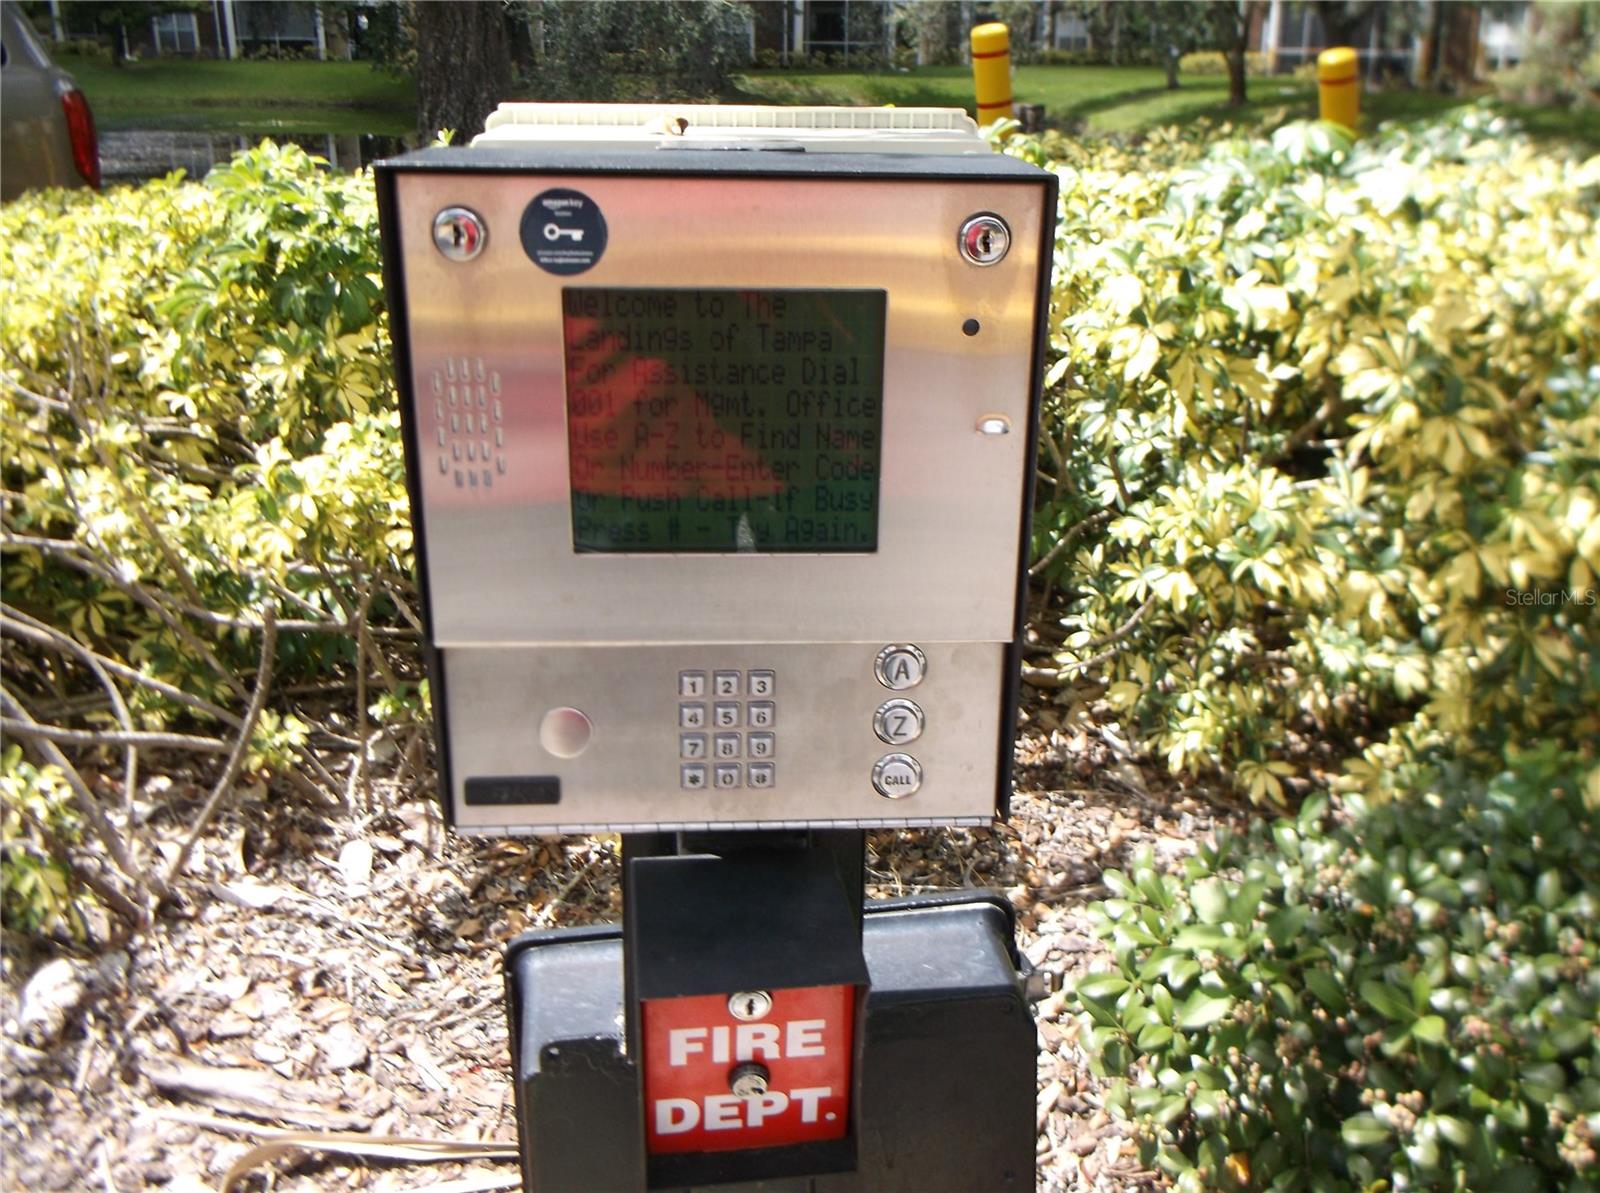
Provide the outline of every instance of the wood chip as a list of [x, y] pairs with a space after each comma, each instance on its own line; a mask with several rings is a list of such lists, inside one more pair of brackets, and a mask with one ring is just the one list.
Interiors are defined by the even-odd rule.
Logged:
[[287, 1081], [266, 1071], [237, 1067], [216, 1067], [182, 1061], [166, 1063], [147, 1063], [141, 1066], [144, 1075], [160, 1090], [216, 1109], [266, 1120], [276, 1120], [325, 1129], [359, 1129], [370, 1125], [369, 1119], [330, 1107], [327, 1092], [308, 1082]]

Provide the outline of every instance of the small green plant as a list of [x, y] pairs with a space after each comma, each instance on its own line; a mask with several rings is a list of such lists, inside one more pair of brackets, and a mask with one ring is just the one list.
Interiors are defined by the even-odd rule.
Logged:
[[81, 933], [81, 921], [75, 901], [84, 895], [71, 867], [61, 858], [62, 849], [79, 841], [79, 827], [60, 773], [51, 767], [37, 768], [23, 759], [19, 746], [10, 745], [0, 755], [0, 910], [5, 928], [30, 934]]
[[1372, 804], [1353, 798], [1339, 817], [1321, 799], [1307, 803], [1296, 818], [1257, 823], [1243, 840], [1223, 835], [1172, 875], [1161, 873], [1148, 852], [1104, 877], [1114, 896], [1091, 910], [1099, 932], [1113, 947], [1116, 968], [1081, 982], [1075, 992], [1096, 1072], [1115, 1079], [1107, 1105], [1135, 1122], [1146, 1158], [1176, 1179], [1178, 1189], [1233, 1188], [1339, 1191], [1377, 1188], [1503, 1190], [1600, 1188], [1600, 831], [1579, 797], [1584, 760], [1548, 748], [1512, 757], [1504, 771], [1484, 784], [1439, 767], [1403, 802]]

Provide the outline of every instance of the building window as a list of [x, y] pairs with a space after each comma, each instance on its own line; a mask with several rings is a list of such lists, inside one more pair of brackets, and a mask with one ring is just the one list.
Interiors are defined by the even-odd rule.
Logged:
[[1088, 25], [1083, 17], [1075, 13], [1066, 13], [1059, 16], [1056, 27], [1055, 48], [1065, 50], [1087, 50], [1091, 48]]
[[172, 11], [158, 14], [152, 18], [153, 41], [157, 53], [177, 53], [192, 54], [198, 51], [198, 37], [196, 17], [193, 11]]

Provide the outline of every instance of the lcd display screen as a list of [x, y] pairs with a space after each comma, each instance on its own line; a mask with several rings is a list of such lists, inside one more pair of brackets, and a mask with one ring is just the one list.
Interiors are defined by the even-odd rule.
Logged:
[[877, 550], [879, 510], [886, 291], [864, 290], [566, 288], [562, 296], [573, 543], [577, 552], [642, 553], [863, 553]]

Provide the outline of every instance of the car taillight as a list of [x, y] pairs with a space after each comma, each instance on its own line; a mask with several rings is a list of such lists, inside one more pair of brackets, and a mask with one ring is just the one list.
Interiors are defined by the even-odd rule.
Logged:
[[93, 117], [85, 95], [75, 88], [63, 93], [61, 99], [69, 134], [74, 162], [79, 173], [90, 186], [98, 189], [102, 185], [97, 138]]

